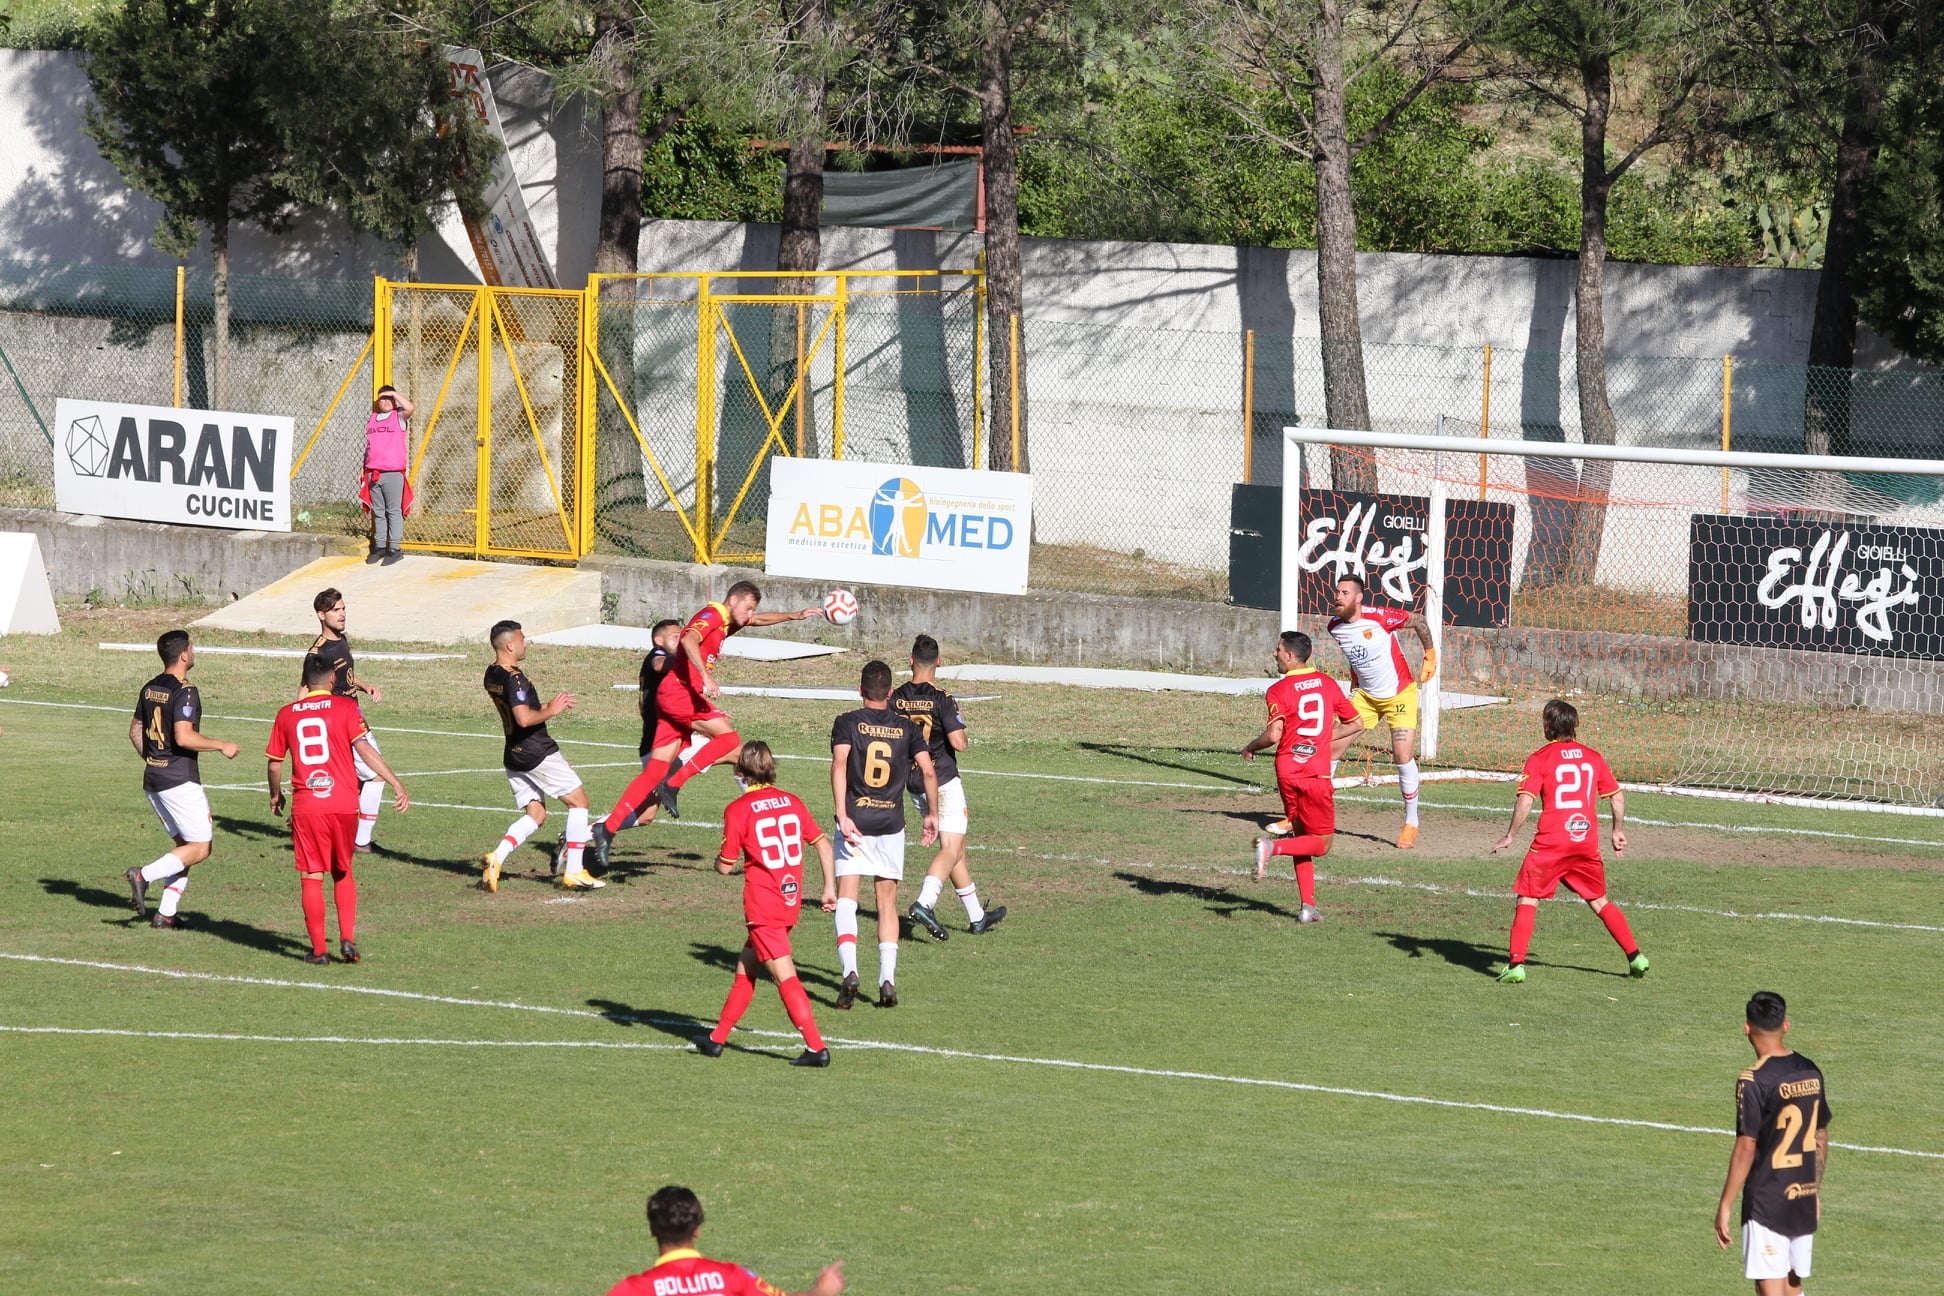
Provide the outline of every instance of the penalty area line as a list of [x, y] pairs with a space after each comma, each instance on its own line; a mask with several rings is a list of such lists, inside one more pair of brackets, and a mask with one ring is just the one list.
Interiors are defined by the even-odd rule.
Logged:
[[[1729, 1132], [1717, 1128], [1328, 1085], [1290, 1080], [997, 1053], [831, 1036], [827, 1042], [861, 1050], [893, 1052], [950, 1059], [1156, 1079], [1181, 1080], [1360, 1099], [1451, 1110], [1472, 1111], [1608, 1126], [1726, 1137]], [[504, 1001], [474, 1000], [379, 988], [177, 971], [96, 961], [0, 952], [4, 959], [210, 981], [285, 988], [335, 990], [433, 1002], [602, 1019], [619, 1023], [698, 1025], [682, 1019], [622, 1015]], [[588, 1041], [531, 1042], [256, 1036], [98, 1029], [0, 1027], [0, 1031], [31, 1034], [174, 1038], [247, 1042], [411, 1044], [510, 1047], [650, 1048], [668, 1051], [684, 1049], [689, 1045]], [[1843, 1150], [1944, 1161], [1944, 1152], [1831, 1142]], [[795, 1039], [795, 1033], [738, 1028], [738, 1033], [758, 1037]]]

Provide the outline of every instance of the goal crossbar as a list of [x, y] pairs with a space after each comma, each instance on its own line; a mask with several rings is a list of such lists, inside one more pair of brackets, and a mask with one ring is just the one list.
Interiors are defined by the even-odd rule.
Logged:
[[1570, 442], [1543, 442], [1489, 438], [1284, 427], [1285, 441], [1297, 447], [1314, 444], [1474, 455], [1510, 456], [1686, 465], [1691, 466], [1917, 476], [1944, 476], [1944, 460], [1931, 460], [1703, 450], [1688, 450], [1634, 446], [1609, 446]]

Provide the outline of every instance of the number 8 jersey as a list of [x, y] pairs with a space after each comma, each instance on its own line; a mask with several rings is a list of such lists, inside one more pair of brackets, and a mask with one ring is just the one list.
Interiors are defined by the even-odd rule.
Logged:
[[1618, 785], [1601, 753], [1575, 740], [1550, 742], [1530, 755], [1524, 766], [1517, 791], [1539, 797], [1541, 808], [1539, 822], [1528, 855], [1544, 859], [1564, 857], [1599, 858], [1599, 802], [1619, 791]]
[[292, 756], [292, 811], [294, 815], [357, 814], [360, 787], [353, 758], [353, 744], [369, 733], [355, 700], [318, 691], [282, 708], [274, 719], [266, 754], [273, 761]]
[[733, 864], [739, 859], [744, 861], [743, 903], [746, 922], [752, 925], [792, 927], [800, 914], [804, 851], [824, 835], [806, 805], [796, 795], [769, 785], [756, 784], [725, 809], [724, 838], [719, 858]]

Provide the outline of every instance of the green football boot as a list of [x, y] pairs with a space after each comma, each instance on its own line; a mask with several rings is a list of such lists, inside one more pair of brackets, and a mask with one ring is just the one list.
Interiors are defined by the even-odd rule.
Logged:
[[1497, 978], [1500, 983], [1515, 984], [1524, 983], [1526, 979], [1526, 972], [1522, 963], [1510, 964]]
[[1637, 952], [1629, 961], [1629, 976], [1636, 979], [1644, 977], [1650, 969], [1650, 963], [1644, 952]]

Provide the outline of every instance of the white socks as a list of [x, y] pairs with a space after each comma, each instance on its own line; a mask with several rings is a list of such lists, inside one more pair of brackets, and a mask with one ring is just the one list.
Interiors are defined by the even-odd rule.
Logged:
[[1338, 769], [1339, 761], [1332, 758], [1329, 768], [1329, 774], [1331, 778], [1335, 777]]
[[929, 909], [935, 907], [942, 893], [944, 883], [943, 879], [935, 876], [927, 875], [922, 883], [918, 903], [923, 907]]
[[976, 885], [969, 887], [955, 890], [964, 907], [969, 921], [975, 923], [982, 921], [985, 916], [985, 910], [978, 898]]
[[897, 941], [879, 943], [879, 981], [895, 984], [896, 967], [899, 947]]
[[163, 917], [171, 917], [175, 915], [189, 879], [185, 870], [175, 877], [164, 890], [158, 906], [158, 912]]
[[185, 867], [172, 852], [163, 856], [141, 869], [140, 875], [145, 882], [154, 882], [169, 878], [186, 871]]
[[834, 918], [842, 973], [846, 976], [853, 976], [858, 974], [857, 946], [858, 922], [858, 904], [857, 900], [840, 898], [837, 902]]
[[1419, 821], [1419, 811], [1418, 798], [1420, 783], [1420, 775], [1417, 762], [1413, 760], [1398, 766], [1401, 793], [1404, 801], [1406, 820], [1406, 825], [1417, 825]]
[[526, 841], [541, 825], [530, 816], [522, 815], [507, 830], [501, 842], [492, 853], [497, 862], [503, 863], [517, 847]]
[[589, 809], [570, 807], [567, 812], [567, 819], [565, 835], [565, 873], [572, 874], [583, 871], [583, 851], [589, 839]]
[[356, 833], [356, 845], [367, 846], [372, 843], [377, 819], [382, 803], [385, 784], [378, 780], [370, 780], [363, 783], [360, 788], [358, 822]]

